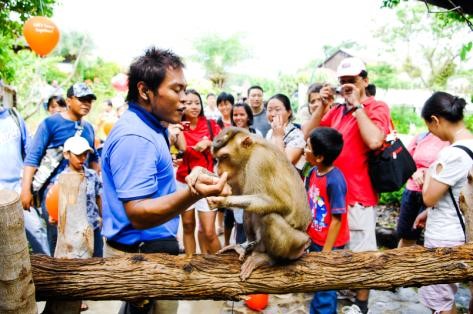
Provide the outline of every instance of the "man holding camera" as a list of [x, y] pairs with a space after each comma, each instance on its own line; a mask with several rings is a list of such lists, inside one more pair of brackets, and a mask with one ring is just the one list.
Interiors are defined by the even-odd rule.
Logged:
[[[377, 250], [375, 230], [376, 220], [376, 207], [378, 200], [378, 196], [371, 183], [368, 173], [368, 155], [371, 150], [379, 149], [383, 144], [385, 137], [390, 131], [390, 115], [388, 106], [384, 103], [366, 95], [365, 90], [369, 82], [368, 75], [364, 64], [359, 58], [345, 58], [336, 69], [340, 85], [340, 95], [345, 99], [345, 103], [336, 105], [324, 115], [324, 111], [329, 102], [323, 102], [322, 106], [317, 107], [304, 129], [306, 138], [312, 129], [321, 126], [331, 127], [343, 134], [344, 144], [341, 154], [334, 163], [342, 172], [346, 178], [348, 190], [346, 200], [349, 207], [348, 214], [348, 220], [350, 231], [350, 241], [347, 248], [355, 252], [372, 251]], [[370, 290], [362, 289], [357, 291], [355, 303], [352, 310], [367, 313], [368, 309], [367, 304]], [[323, 98], [328, 91], [322, 89], [320, 93]]]

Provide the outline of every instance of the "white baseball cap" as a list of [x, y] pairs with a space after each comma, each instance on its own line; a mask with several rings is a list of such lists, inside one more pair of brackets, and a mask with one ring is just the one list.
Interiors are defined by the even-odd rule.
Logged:
[[362, 71], [366, 71], [366, 69], [365, 65], [361, 59], [354, 57], [350, 57], [342, 60], [337, 69], [337, 77], [350, 76], [358, 76]]
[[67, 139], [64, 144], [63, 151], [66, 152], [70, 151], [72, 153], [76, 155], [80, 155], [86, 151], [93, 152], [93, 150], [86, 139], [80, 136], [74, 136]]

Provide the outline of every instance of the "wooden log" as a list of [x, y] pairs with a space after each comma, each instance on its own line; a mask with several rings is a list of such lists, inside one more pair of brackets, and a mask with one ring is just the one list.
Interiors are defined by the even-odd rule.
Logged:
[[458, 247], [429, 249], [419, 246], [376, 252], [353, 253], [349, 251], [338, 251], [327, 253], [310, 253], [294, 263], [256, 269], [246, 281], [242, 282], [239, 277], [241, 263], [235, 254], [213, 255], [197, 255], [191, 258], [161, 254], [133, 254], [123, 257], [79, 260], [53, 259], [48, 256], [32, 255], [33, 275], [37, 290], [37, 298], [41, 300], [50, 298], [104, 300], [133, 300], [142, 298], [187, 300], [210, 299], [238, 299], [244, 295], [258, 293], [280, 294], [299, 292], [311, 292], [330, 289], [364, 288], [387, 289], [403, 286], [419, 286], [437, 283], [449, 283], [473, 280], [473, 243]]
[[25, 232], [23, 210], [20, 201], [19, 196], [16, 192], [5, 190], [0, 190], [0, 313], [37, 313], [35, 297], [35, 289], [32, 278], [29, 250]]
[[[57, 244], [55, 250], [54, 257], [59, 258], [90, 258], [93, 254], [94, 244], [93, 231], [87, 219], [86, 196], [86, 181], [84, 175], [76, 172], [62, 173], [58, 178], [59, 190], [58, 232]], [[81, 301], [67, 301], [61, 300], [56, 296], [47, 302], [43, 313], [52, 314], [80, 314]]]

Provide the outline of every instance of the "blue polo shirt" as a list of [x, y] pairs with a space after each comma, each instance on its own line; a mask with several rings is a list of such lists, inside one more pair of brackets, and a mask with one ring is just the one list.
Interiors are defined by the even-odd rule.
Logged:
[[126, 213], [123, 202], [132, 200], [156, 198], [170, 194], [176, 191], [175, 181], [172, 160], [167, 142], [167, 132], [155, 117], [137, 105], [130, 103], [129, 108], [115, 124], [107, 138], [103, 147], [102, 158], [103, 200], [103, 222], [102, 233], [107, 239], [129, 245], [144, 241], [176, 237], [179, 223], [179, 215], [163, 224], [155, 227], [143, 230], [138, 230], [133, 227]]

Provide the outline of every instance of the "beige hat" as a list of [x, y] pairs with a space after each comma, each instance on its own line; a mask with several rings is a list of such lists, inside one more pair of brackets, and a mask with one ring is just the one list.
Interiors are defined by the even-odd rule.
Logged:
[[70, 151], [71, 152], [76, 155], [80, 155], [86, 151], [93, 152], [93, 150], [90, 146], [88, 142], [85, 138], [78, 136], [74, 136], [69, 138], [65, 141], [63, 151], [66, 152]]

